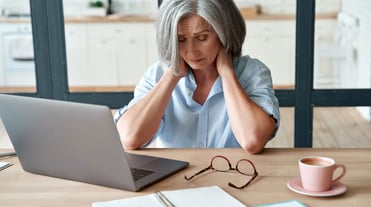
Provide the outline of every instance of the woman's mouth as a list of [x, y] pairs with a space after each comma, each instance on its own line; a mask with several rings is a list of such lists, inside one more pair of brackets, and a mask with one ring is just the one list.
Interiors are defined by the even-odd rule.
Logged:
[[190, 59], [190, 62], [195, 64], [199, 63], [204, 59], [200, 58], [196, 58], [198, 59]]

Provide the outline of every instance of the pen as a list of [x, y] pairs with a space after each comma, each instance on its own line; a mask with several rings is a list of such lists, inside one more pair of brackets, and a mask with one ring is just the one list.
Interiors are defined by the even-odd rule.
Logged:
[[0, 167], [0, 171], [9, 167], [13, 165], [14, 164], [8, 163], [6, 163], [6, 164]]
[[175, 205], [169, 200], [160, 192], [156, 192], [157, 197], [158, 197], [162, 204], [166, 207], [175, 207]]
[[2, 153], [0, 154], [0, 158], [12, 156], [15, 156], [16, 154], [16, 152], [10, 152], [6, 153]]

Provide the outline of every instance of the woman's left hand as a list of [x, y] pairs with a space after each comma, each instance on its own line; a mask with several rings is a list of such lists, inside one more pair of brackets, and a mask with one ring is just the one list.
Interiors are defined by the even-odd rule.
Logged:
[[225, 48], [221, 47], [218, 54], [216, 58], [216, 67], [218, 72], [221, 77], [223, 73], [229, 70], [233, 70], [232, 57], [230, 53], [226, 52]]

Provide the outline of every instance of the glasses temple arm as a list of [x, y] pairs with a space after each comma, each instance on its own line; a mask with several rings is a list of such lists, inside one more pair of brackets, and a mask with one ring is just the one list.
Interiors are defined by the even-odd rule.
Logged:
[[247, 183], [242, 186], [237, 186], [230, 182], [229, 181], [228, 185], [237, 189], [242, 189], [248, 186], [258, 175], [259, 174], [255, 171], [254, 175], [252, 177]]
[[184, 178], [187, 180], [190, 180], [196, 176], [199, 175], [204, 172], [211, 169], [211, 166], [209, 166], [205, 168], [196, 173], [189, 177], [188, 178], [185, 174]]

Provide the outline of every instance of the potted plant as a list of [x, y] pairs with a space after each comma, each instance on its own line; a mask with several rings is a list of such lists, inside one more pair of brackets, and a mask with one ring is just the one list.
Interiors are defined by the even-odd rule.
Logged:
[[105, 4], [100, 0], [93, 0], [88, 3], [88, 6], [86, 10], [85, 11], [85, 15], [90, 16], [106, 16], [107, 13], [106, 10]]

